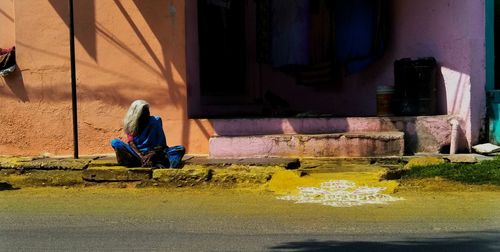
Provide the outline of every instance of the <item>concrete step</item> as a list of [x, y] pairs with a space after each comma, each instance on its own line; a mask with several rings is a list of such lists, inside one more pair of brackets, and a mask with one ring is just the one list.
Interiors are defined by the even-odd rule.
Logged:
[[[214, 130], [214, 134], [220, 136], [241, 136], [262, 135], [285, 134], [326, 134], [348, 132], [371, 132], [400, 131], [405, 133], [405, 153], [438, 153], [450, 145], [450, 140], [451, 128], [450, 119], [457, 117], [453, 115], [437, 115], [435, 116], [382, 117], [347, 117], [325, 118], [256, 118], [234, 119], [215, 119], [211, 120]], [[459, 142], [459, 149], [468, 150], [468, 145], [465, 137], [460, 137]]]
[[391, 156], [402, 156], [404, 153], [404, 132], [390, 131], [388, 132], [355, 132], [324, 134], [291, 134], [269, 135], [243, 136], [215, 136], [210, 138], [209, 145], [209, 154], [211, 158], [245, 158], [268, 157], [364, 157]]

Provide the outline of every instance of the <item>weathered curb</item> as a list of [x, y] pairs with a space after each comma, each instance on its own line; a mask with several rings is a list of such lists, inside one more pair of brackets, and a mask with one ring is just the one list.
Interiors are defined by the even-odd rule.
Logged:
[[94, 168], [89, 168], [83, 171], [82, 176], [84, 180], [94, 182], [115, 182], [119, 181], [128, 182], [148, 180], [152, 177], [152, 168], [137, 168], [115, 167], [92, 167]]
[[34, 170], [22, 171], [11, 169], [7, 170], [0, 170], [0, 182], [6, 182], [16, 187], [27, 187], [50, 186], [72, 186], [83, 185], [85, 181], [84, 181], [82, 176], [83, 172], [82, 171], [60, 170]]
[[210, 159], [199, 157], [188, 157], [182, 169], [129, 168], [116, 165], [116, 160], [112, 157], [99, 157], [76, 160], [69, 158], [23, 157], [0, 157], [0, 182], [4, 181], [16, 187], [61, 186], [83, 186], [114, 183], [132, 183], [142, 187], [146, 186], [179, 187], [210, 186], [231, 187], [243, 185], [247, 186], [258, 185], [268, 182], [274, 173], [279, 170], [292, 169], [297, 169], [300, 165], [299, 159], [289, 158], [245, 159]]
[[41, 157], [11, 157], [9, 158], [0, 158], [0, 169], [12, 169], [35, 170], [83, 170], [87, 168], [92, 159], [77, 159], [79, 160], [71, 159], [45, 158]]
[[371, 165], [387, 167], [388, 171], [383, 179], [399, 179], [411, 165], [426, 165], [431, 161], [437, 163], [452, 162], [471, 163], [478, 162], [490, 158], [478, 155], [457, 155], [453, 156], [441, 155], [430, 155], [432, 156], [351, 158], [305, 158], [300, 160], [291, 158], [241, 159], [209, 159], [205, 157], [188, 157], [182, 169], [167, 169], [129, 168], [116, 166], [116, 160], [111, 157], [93, 157], [77, 160], [68, 158], [24, 157], [0, 157], [0, 183], [4, 182], [16, 187], [57, 186], [81, 186], [112, 183], [132, 183], [138, 186], [182, 187], [213, 186], [219, 187], [256, 186], [268, 183], [276, 172], [288, 169], [296, 169], [299, 174], [306, 175], [313, 173], [352, 172], [363, 172], [370, 171]]
[[212, 177], [213, 171], [212, 169], [201, 167], [194, 167], [196, 168], [173, 169], [157, 169], [153, 171], [153, 180], [159, 184], [164, 185], [178, 187], [190, 187], [197, 186], [201, 185], [210, 181]]

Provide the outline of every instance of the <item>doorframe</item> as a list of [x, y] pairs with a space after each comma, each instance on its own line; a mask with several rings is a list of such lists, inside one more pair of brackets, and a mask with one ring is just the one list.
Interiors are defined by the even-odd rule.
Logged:
[[486, 27], [485, 25], [486, 33], [485, 31], [486, 37], [486, 52], [485, 50], [486, 55], [485, 60], [486, 58], [486, 91], [491, 91], [495, 90], [495, 33], [494, 35], [495, 28], [494, 23], [495, 25], [495, 0], [485, 0], [485, 19]]
[[500, 144], [500, 90], [496, 89], [495, 76], [495, 10], [495, 0], [485, 0], [485, 61], [486, 81], [485, 85], [486, 93], [486, 102], [488, 122], [487, 128], [488, 134], [488, 141], [495, 144]]

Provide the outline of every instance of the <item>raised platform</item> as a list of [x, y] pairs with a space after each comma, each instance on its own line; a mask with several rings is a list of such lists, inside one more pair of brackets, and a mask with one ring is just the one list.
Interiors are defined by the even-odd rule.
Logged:
[[[347, 132], [376, 132], [397, 131], [404, 132], [405, 148], [405, 154], [411, 155], [415, 153], [438, 153], [446, 149], [450, 144], [450, 138], [451, 130], [450, 119], [454, 117], [449, 115], [437, 115], [435, 116], [418, 116], [396, 117], [351, 117], [329, 118], [258, 118], [236, 119], [211, 119], [216, 135], [225, 137], [240, 136], [278, 135], [283, 134], [287, 135], [300, 134], [327, 134]], [[459, 128], [459, 149], [468, 150], [468, 144], [463, 130]]]
[[404, 152], [404, 132], [391, 131], [389, 132], [357, 132], [326, 134], [292, 134], [243, 136], [216, 136], [211, 138], [209, 144], [209, 154], [211, 158], [241, 158], [264, 157], [271, 157], [275, 156], [282, 157], [292, 156], [297, 157], [365, 157], [388, 156], [403, 156]]

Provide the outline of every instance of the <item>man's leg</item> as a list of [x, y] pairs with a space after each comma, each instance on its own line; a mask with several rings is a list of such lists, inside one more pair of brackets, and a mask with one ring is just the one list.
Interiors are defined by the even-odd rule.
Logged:
[[118, 139], [115, 139], [111, 141], [111, 145], [115, 151], [117, 160], [119, 165], [121, 165], [131, 167], [140, 167], [141, 165], [141, 160], [139, 156], [135, 153], [129, 145]]
[[182, 159], [185, 153], [185, 147], [183, 146], [173, 146], [175, 147], [170, 147], [165, 150], [167, 155], [170, 166], [170, 168], [179, 168], [181, 165]]

